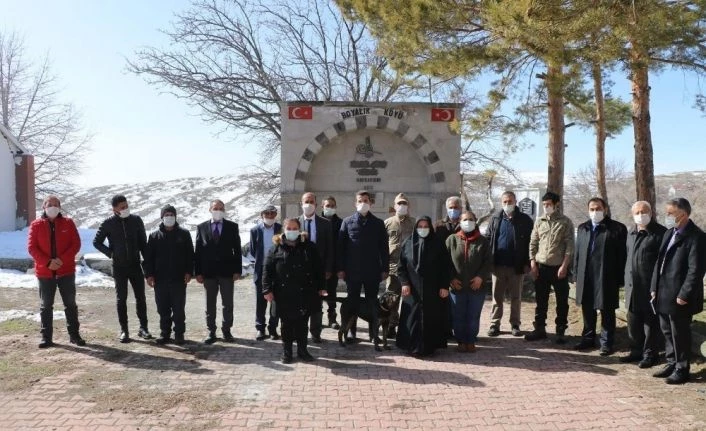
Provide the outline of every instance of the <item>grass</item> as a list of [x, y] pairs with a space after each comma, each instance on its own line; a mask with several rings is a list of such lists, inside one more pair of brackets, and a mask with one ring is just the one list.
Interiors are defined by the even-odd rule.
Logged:
[[28, 335], [34, 332], [38, 332], [39, 328], [39, 324], [30, 320], [22, 318], [23, 319], [13, 319], [2, 322], [0, 322], [0, 336], [20, 334], [26, 334]]
[[16, 392], [28, 389], [43, 378], [53, 376], [66, 371], [67, 363], [64, 361], [59, 361], [53, 360], [40, 363], [28, 362], [26, 353], [22, 352], [13, 352], [0, 355], [0, 392]]

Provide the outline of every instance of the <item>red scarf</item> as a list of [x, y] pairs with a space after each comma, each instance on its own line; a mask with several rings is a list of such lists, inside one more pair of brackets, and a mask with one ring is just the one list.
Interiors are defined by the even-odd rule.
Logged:
[[469, 247], [471, 243], [476, 241], [480, 236], [480, 232], [478, 228], [469, 233], [465, 233], [462, 229], [455, 234], [458, 236], [464, 241], [464, 260], [468, 260], [469, 252]]

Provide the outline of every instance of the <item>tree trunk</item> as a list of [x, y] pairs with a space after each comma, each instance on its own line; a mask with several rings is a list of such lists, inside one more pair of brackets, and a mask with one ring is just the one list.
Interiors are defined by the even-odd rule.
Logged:
[[594, 85], [594, 92], [596, 115], [595, 121], [596, 143], [596, 178], [598, 195], [608, 203], [605, 166], [605, 144], [607, 136], [606, 132], [604, 95], [602, 87], [602, 70], [599, 63], [593, 63], [592, 68], [592, 74]]
[[546, 82], [548, 94], [549, 141], [548, 148], [548, 177], [547, 190], [556, 193], [561, 196], [563, 195], [564, 171], [565, 139], [564, 109], [563, 86], [563, 71], [561, 65], [551, 64], [548, 65]]
[[648, 202], [655, 208], [656, 199], [654, 173], [653, 150], [650, 125], [649, 96], [650, 90], [648, 76], [648, 60], [647, 53], [633, 46], [630, 57], [631, 82], [634, 137], [635, 162], [634, 167], [635, 175], [637, 200], [643, 200]]

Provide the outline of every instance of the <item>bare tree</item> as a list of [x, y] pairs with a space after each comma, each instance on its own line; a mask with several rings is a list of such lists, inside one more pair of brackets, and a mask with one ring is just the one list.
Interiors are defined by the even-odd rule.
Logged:
[[36, 64], [26, 59], [23, 39], [15, 33], [4, 34], [0, 32], [0, 118], [4, 126], [10, 130], [35, 158], [35, 184], [37, 193], [47, 193], [59, 191], [71, 183], [71, 177], [80, 173], [83, 166], [82, 161], [91, 141], [91, 135], [83, 131], [80, 114], [71, 103], [63, 103], [59, 101], [59, 83], [57, 77], [52, 72], [48, 55]]

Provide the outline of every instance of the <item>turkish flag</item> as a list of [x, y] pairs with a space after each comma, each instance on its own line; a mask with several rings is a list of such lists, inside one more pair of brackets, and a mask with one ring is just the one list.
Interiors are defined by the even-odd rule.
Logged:
[[449, 122], [455, 120], [455, 109], [447, 108], [431, 108], [431, 121], [438, 121]]
[[312, 120], [313, 116], [313, 106], [288, 106], [288, 118], [291, 119]]

